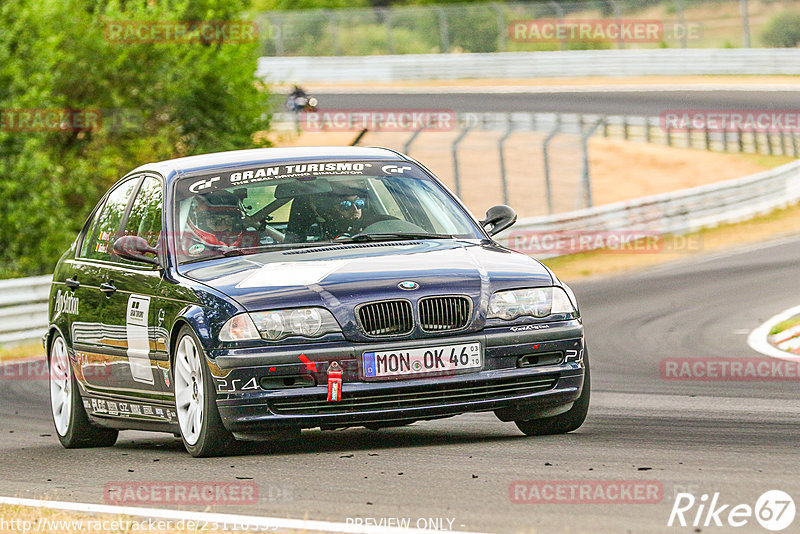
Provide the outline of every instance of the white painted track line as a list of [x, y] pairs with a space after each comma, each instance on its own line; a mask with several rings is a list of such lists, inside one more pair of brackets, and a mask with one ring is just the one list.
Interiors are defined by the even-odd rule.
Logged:
[[784, 311], [772, 317], [751, 332], [748, 337], [747, 341], [749, 346], [754, 350], [762, 354], [775, 358], [790, 361], [800, 361], [800, 355], [795, 355], [781, 350], [770, 344], [767, 340], [767, 336], [774, 325], [778, 323], [794, 316], [800, 314], [800, 306], [795, 306]]
[[[276, 529], [292, 529], [300, 531], [327, 532], [362, 534], [428, 534], [439, 531], [425, 529], [394, 527], [375, 525], [362, 525], [334, 522], [238, 515], [215, 513], [105, 505], [82, 503], [51, 501], [0, 496], [0, 504], [41, 508], [96, 514], [109, 514], [176, 521], [183, 520], [194, 521], [209, 525], [226, 525], [229, 530]], [[477, 534], [461, 531], [456, 531], [465, 534]]]

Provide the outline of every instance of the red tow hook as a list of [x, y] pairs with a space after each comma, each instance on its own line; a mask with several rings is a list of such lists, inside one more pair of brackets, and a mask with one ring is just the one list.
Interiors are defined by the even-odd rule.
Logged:
[[328, 380], [328, 392], [327, 401], [341, 401], [342, 383], [342, 369], [338, 363], [339, 362], [333, 361], [329, 367], [327, 372]]

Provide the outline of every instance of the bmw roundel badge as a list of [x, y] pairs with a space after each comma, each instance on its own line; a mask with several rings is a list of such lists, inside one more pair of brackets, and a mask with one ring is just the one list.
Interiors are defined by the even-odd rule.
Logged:
[[419, 288], [419, 284], [413, 281], [403, 281], [398, 284], [398, 288], [405, 290], [415, 290]]

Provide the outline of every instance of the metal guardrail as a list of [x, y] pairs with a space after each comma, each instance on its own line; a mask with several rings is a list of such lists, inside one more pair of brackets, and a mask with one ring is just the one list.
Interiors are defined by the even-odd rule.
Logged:
[[[276, 10], [262, 11], [255, 15], [260, 35], [265, 36], [264, 56], [322, 56], [431, 53], [489, 52], [629, 48], [700, 48], [760, 46], [765, 43], [764, 34], [774, 16], [786, 8], [781, 3], [768, 1], [726, 0], [550, 0], [546, 1], [474, 1], [470, 2], [380, 6], [353, 8]], [[592, 31], [580, 36], [570, 31], [555, 31], [555, 24], [574, 24], [578, 21], [591, 24]], [[631, 23], [646, 23], [656, 32], [643, 38], [630, 29]], [[616, 24], [627, 25], [629, 32], [607, 31]], [[533, 28], [526, 23], [536, 20], [539, 31], [528, 33]]]
[[348, 82], [475, 79], [511, 79], [555, 77], [677, 75], [800, 75], [800, 49], [767, 48], [763, 49], [644, 49], [446, 54], [424, 54], [326, 57], [260, 57], [256, 75], [271, 82]]
[[36, 341], [45, 333], [48, 323], [48, 305], [52, 275], [47, 275], [27, 278], [0, 280], [0, 347], [17, 345]]
[[[454, 130], [462, 130], [503, 132], [507, 134], [535, 131], [549, 133], [556, 130], [561, 134], [585, 135], [592, 129], [591, 135], [657, 144], [682, 148], [693, 148], [720, 152], [777, 155], [800, 157], [800, 135], [795, 127], [787, 127], [782, 130], [776, 128], [768, 131], [755, 131], [751, 129], [710, 129], [706, 123], [705, 128], [683, 129], [668, 129], [663, 118], [656, 116], [607, 115], [542, 112], [460, 112], [455, 114]], [[302, 123], [293, 113], [281, 112], [273, 114], [272, 126], [281, 129], [303, 129]], [[335, 114], [341, 110], [327, 110], [322, 107], [318, 113], [323, 114], [328, 113]], [[427, 130], [422, 129], [409, 132], [411, 138]]]
[[566, 232], [582, 233], [625, 230], [680, 235], [726, 223], [742, 221], [800, 201], [800, 160], [786, 165], [741, 178], [648, 197], [589, 208], [567, 213], [521, 219], [513, 227], [497, 236], [500, 242], [512, 248], [519, 248], [519, 238], [524, 240], [527, 235]]

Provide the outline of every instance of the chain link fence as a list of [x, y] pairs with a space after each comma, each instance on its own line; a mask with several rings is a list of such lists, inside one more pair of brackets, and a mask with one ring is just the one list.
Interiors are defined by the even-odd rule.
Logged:
[[[799, 157], [800, 128], [755, 130], [749, 129], [715, 129], [710, 121], [704, 128], [674, 129], [661, 117], [522, 112], [504, 113], [456, 113], [454, 126], [447, 130], [422, 128], [403, 131], [388, 131], [379, 126], [361, 131], [353, 129], [349, 135], [353, 143], [389, 147], [407, 154], [424, 163], [469, 206], [486, 206], [513, 203], [523, 217], [550, 215], [589, 208], [595, 205], [590, 164], [590, 138], [599, 137], [705, 151]], [[277, 129], [296, 130], [303, 123], [291, 114], [275, 114], [273, 124]]]
[[[323, 56], [525, 51], [574, 50], [616, 48], [715, 48], [764, 46], [763, 32], [771, 17], [793, 7], [793, 3], [771, 0], [594, 0], [570, 2], [552, 0], [532, 3], [475, 3], [454, 5], [401, 6], [349, 9], [314, 9], [298, 11], [275, 11], [258, 13], [256, 19], [265, 41], [264, 53], [268, 56]], [[576, 25], [585, 24], [583, 31]]]

